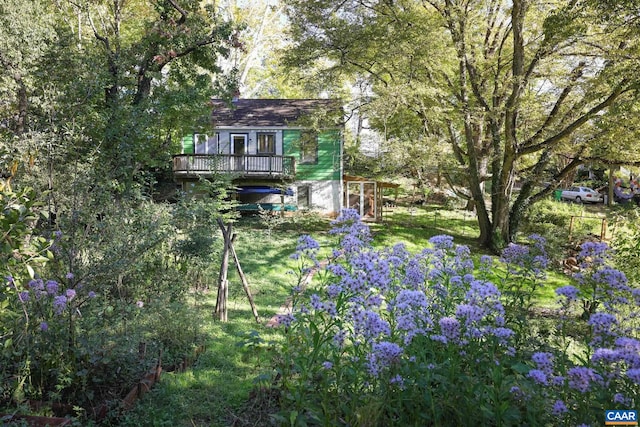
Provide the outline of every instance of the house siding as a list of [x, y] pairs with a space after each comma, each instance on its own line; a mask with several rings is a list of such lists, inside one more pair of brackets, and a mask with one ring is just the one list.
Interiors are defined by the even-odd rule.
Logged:
[[182, 150], [181, 150], [183, 154], [194, 154], [194, 139], [193, 134], [189, 134], [189, 135], [184, 136], [181, 141]]
[[[307, 164], [297, 163], [296, 168], [296, 176], [298, 180], [341, 180], [341, 144], [340, 133], [338, 130], [322, 131], [318, 136], [318, 162], [314, 164]], [[300, 155], [300, 150], [298, 144], [301, 134], [301, 130], [283, 130], [283, 147], [284, 155], [289, 156], [295, 156], [299, 161]]]

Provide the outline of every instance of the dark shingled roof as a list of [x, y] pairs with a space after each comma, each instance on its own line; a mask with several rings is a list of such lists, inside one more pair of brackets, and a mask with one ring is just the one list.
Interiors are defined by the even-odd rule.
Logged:
[[214, 127], [278, 127], [289, 126], [303, 116], [311, 114], [317, 111], [328, 110], [339, 114], [338, 120], [342, 120], [342, 112], [339, 101], [330, 99], [239, 99], [228, 103], [219, 99], [214, 99], [211, 103], [213, 107], [212, 118]]

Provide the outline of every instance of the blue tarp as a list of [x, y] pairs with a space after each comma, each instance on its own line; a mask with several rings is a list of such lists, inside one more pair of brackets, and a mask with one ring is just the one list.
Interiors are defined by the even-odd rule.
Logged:
[[238, 194], [283, 194], [289, 196], [293, 196], [293, 191], [291, 188], [287, 188], [286, 190], [278, 188], [267, 186], [247, 186], [243, 187], [238, 187]]

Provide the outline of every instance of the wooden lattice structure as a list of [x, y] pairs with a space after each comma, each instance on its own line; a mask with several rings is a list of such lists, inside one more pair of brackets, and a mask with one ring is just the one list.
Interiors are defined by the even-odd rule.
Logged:
[[382, 221], [384, 209], [386, 204], [384, 190], [390, 188], [395, 190], [393, 203], [397, 200], [399, 184], [381, 181], [358, 176], [343, 175], [344, 195], [344, 207], [357, 210], [363, 220], [376, 221]]

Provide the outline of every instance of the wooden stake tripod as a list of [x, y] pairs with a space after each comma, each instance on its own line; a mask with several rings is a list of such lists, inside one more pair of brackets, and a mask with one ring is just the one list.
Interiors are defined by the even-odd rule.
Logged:
[[228, 284], [228, 279], [229, 253], [231, 253], [243, 286], [245, 292], [247, 296], [256, 322], [260, 322], [257, 310], [252, 296], [249, 287], [246, 277], [242, 269], [236, 252], [233, 245], [237, 234], [232, 232], [232, 224], [225, 225], [221, 218], [217, 218], [217, 222], [222, 232], [224, 240], [224, 248], [219, 277], [219, 282], [216, 305], [214, 311], [221, 321], [226, 322], [227, 318]]

